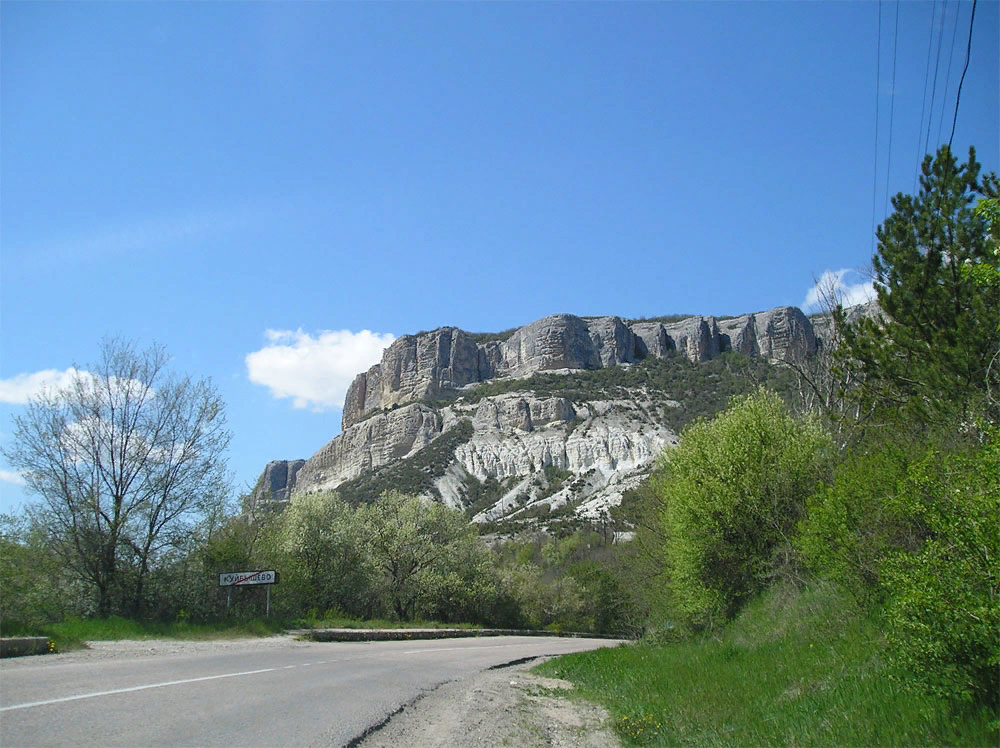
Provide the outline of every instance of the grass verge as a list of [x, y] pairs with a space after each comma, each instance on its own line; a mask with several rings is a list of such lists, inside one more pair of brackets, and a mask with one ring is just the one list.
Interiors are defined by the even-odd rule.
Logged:
[[998, 736], [988, 723], [997, 716], [986, 712], [954, 713], [949, 705], [907, 689], [905, 674], [893, 673], [879, 655], [882, 640], [876, 622], [859, 614], [845, 596], [829, 585], [818, 585], [802, 593], [787, 589], [774, 589], [751, 604], [742, 615], [716, 636], [674, 643], [644, 643], [565, 656], [536, 667], [538, 673], [573, 681], [581, 698], [602, 703], [609, 711], [624, 745], [697, 745], [898, 746], [927, 745], [997, 746]]
[[38, 625], [26, 625], [11, 621], [3, 621], [3, 637], [32, 636], [47, 636], [54, 642], [56, 650], [61, 652], [84, 648], [87, 641], [167, 639], [204, 640], [268, 636], [280, 633], [290, 626], [288, 622], [274, 619], [261, 619], [246, 621], [193, 624], [185, 621], [170, 623], [148, 623], [114, 616], [107, 619], [79, 619], [73, 618], [57, 623]]
[[446, 624], [438, 622], [401, 622], [381, 620], [359, 620], [344, 618], [307, 619], [290, 621], [273, 618], [198, 624], [181, 621], [170, 623], [148, 623], [114, 616], [107, 619], [68, 619], [58, 623], [39, 625], [27, 625], [14, 621], [3, 621], [1, 632], [3, 637], [46, 636], [54, 643], [55, 651], [63, 652], [86, 647], [85, 641], [142, 640], [157, 639], [212, 640], [270, 636], [281, 633], [288, 629], [318, 628], [372, 629], [431, 628], [477, 629], [483, 626], [468, 624]]

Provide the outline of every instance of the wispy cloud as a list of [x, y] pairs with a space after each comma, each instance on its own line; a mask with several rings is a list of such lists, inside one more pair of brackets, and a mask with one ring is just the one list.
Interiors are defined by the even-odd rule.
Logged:
[[35, 239], [22, 245], [8, 239], [4, 253], [24, 271], [34, 268], [44, 269], [55, 265], [64, 266], [160, 251], [199, 247], [207, 241], [237, 234], [266, 225], [295, 211], [297, 203], [283, 198], [270, 201], [260, 200], [210, 209], [198, 209], [170, 214], [123, 218], [98, 227], [72, 230], [61, 235]]
[[355, 375], [379, 361], [383, 350], [395, 340], [393, 335], [365, 330], [355, 333], [347, 330], [335, 331], [320, 331], [313, 336], [299, 329], [295, 331], [281, 330], [269, 330], [265, 333], [268, 343], [265, 347], [246, 356], [245, 361], [249, 378], [254, 383], [267, 386], [275, 398], [292, 398], [294, 408], [311, 408], [316, 411], [342, 407], [347, 390]]
[[28, 247], [14, 247], [12, 252], [25, 264], [33, 266], [48, 266], [56, 262], [63, 265], [85, 260], [92, 262], [96, 260], [148, 252], [233, 230], [241, 222], [232, 215], [192, 214], [187, 215], [147, 218], [122, 223], [84, 232], [74, 236], [64, 236], [36, 243]]
[[32, 373], [22, 373], [6, 379], [0, 379], [0, 403], [20, 405], [25, 404], [32, 398], [38, 396], [44, 391], [53, 391], [67, 388], [76, 376], [86, 374], [71, 367], [63, 371], [48, 369]]
[[873, 284], [869, 281], [854, 283], [849, 282], [850, 276], [860, 276], [855, 270], [841, 269], [836, 271], [825, 270], [822, 275], [807, 292], [804, 300], [801, 305], [803, 310], [807, 312], [815, 311], [821, 308], [826, 300], [848, 307], [874, 300], [876, 296]]
[[13, 471], [2, 469], [0, 469], [0, 482], [4, 482], [20, 486], [26, 485], [26, 482], [21, 475]]

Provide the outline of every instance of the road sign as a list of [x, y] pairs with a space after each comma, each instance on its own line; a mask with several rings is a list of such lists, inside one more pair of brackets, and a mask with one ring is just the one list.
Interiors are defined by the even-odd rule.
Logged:
[[246, 572], [240, 572], [220, 573], [219, 586], [231, 586], [266, 585], [278, 583], [279, 579], [279, 574], [275, 571], [250, 571]]

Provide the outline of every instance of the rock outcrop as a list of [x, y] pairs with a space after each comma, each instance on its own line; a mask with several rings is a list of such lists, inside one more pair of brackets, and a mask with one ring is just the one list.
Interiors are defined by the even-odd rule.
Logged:
[[302, 459], [295, 460], [277, 460], [269, 462], [258, 480], [253, 493], [256, 500], [264, 499], [276, 501], [288, 501], [296, 485], [298, 474], [306, 461]]
[[412, 454], [431, 443], [442, 431], [442, 420], [435, 411], [421, 404], [413, 404], [377, 414], [347, 428], [310, 458], [298, 473], [298, 490], [302, 492], [331, 489], [346, 481]]
[[381, 362], [355, 378], [348, 391], [343, 412], [343, 428], [347, 428], [360, 420], [371, 411], [417, 400], [437, 397], [442, 391], [489, 379], [495, 376], [487, 357], [466, 332], [455, 328], [441, 328], [432, 332], [405, 336], [397, 340], [384, 351]]
[[[537, 395], [529, 389], [483, 398], [463, 397], [480, 383], [498, 379], [521, 380], [537, 372], [587, 370], [630, 365], [650, 356], [660, 358], [680, 354], [692, 362], [705, 362], [731, 351], [776, 361], [793, 361], [817, 350], [817, 336], [809, 319], [797, 308], [785, 307], [734, 318], [696, 316], [677, 321], [646, 320], [629, 323], [618, 317], [583, 318], [567, 314], [548, 316], [516, 330], [507, 339], [478, 342], [476, 337], [452, 326], [400, 338], [385, 350], [380, 362], [356, 377], [345, 398], [342, 433], [307, 460], [269, 462], [257, 488], [280, 501], [307, 491], [326, 490], [416, 456], [448, 432], [447, 468], [431, 475], [425, 466], [421, 474], [434, 479], [432, 498], [466, 508], [471, 484], [503, 481], [504, 493], [493, 506], [478, 512], [479, 521], [530, 509], [537, 499], [555, 509], [570, 501], [579, 513], [597, 513], [619, 501], [623, 491], [639, 482], [663, 447], [678, 439], [657, 414], [666, 406], [661, 394], [655, 405], [642, 390], [589, 401]], [[533, 479], [548, 467], [574, 475], [573, 490]], [[461, 422], [466, 431], [450, 431]]]
[[348, 391], [343, 412], [342, 428], [349, 428], [371, 412], [421, 400], [437, 398], [448, 391], [497, 378], [523, 379], [534, 373], [555, 370], [594, 369], [636, 362], [647, 356], [663, 357], [676, 350], [695, 363], [710, 360], [729, 350], [784, 361], [813, 352], [817, 344], [809, 320], [798, 308], [787, 307], [728, 319], [697, 316], [666, 324], [646, 321], [629, 324], [618, 317], [583, 318], [567, 314], [548, 316], [516, 330], [507, 340], [476, 343], [471, 335], [453, 327], [402, 337], [385, 350], [381, 362], [357, 376]]

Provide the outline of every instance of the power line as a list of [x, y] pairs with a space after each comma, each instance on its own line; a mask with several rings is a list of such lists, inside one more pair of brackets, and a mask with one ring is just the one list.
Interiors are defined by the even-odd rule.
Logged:
[[972, 33], [977, 0], [973, 0], [972, 10], [970, 20], [969, 34], [965, 64], [960, 80], [956, 97], [956, 102], [951, 133], [948, 144], [950, 151], [952, 144], [956, 125], [962, 85], [969, 66], [971, 50]]
[[934, 74], [927, 126], [927, 132], [925, 140], [924, 153], [928, 152], [930, 135], [934, 110], [934, 105], [936, 94], [936, 86], [939, 68], [943, 38], [945, 17], [947, 6], [947, 0], [942, 3], [941, 17], [938, 36], [939, 38], [937, 49]]
[[932, 12], [925, 73], [925, 84], [923, 93], [921, 118], [918, 130], [917, 143], [916, 167], [914, 177], [912, 194], [916, 195], [917, 180], [923, 158], [920, 148], [920, 136], [923, 132], [924, 128], [924, 117], [926, 109], [926, 102], [927, 86], [930, 75], [930, 58], [934, 32], [934, 20], [936, 16], [936, 12], [937, 0], [933, 1]]
[[945, 88], [942, 100], [942, 112], [939, 121], [939, 127], [936, 142], [940, 143], [943, 126], [943, 121], [947, 107], [947, 96], [948, 86], [950, 82], [950, 73], [952, 66], [954, 49], [957, 37], [957, 32], [959, 25], [960, 5], [956, 2], [955, 22], [953, 28], [953, 35], [950, 47], [948, 65], [945, 82]]
[[872, 251], [874, 251], [875, 241], [876, 210], [877, 198], [878, 154], [879, 118], [879, 112], [881, 41], [882, 0], [878, 2], [878, 16], [876, 80], [875, 93], [875, 118], [874, 141], [873, 188], [872, 215], [871, 231]]
[[886, 175], [886, 191], [884, 211], [888, 215], [889, 196], [890, 192], [889, 187], [891, 161], [893, 129], [894, 107], [896, 95], [895, 89], [896, 77], [896, 59], [898, 32], [899, 8], [899, 0], [896, 0], [896, 7], [893, 46], [893, 66], [891, 90], [890, 105], [890, 121], [889, 130], [888, 153]]

